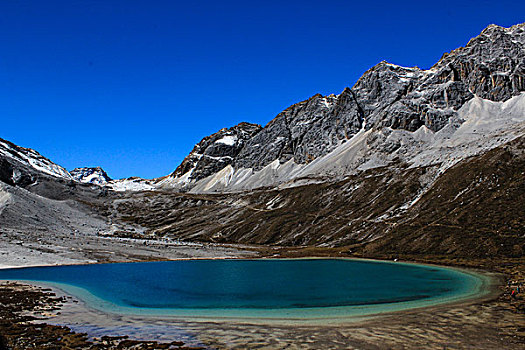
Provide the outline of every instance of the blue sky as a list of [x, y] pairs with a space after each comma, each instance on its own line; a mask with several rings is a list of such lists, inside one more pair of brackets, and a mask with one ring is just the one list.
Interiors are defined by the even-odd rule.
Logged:
[[352, 86], [364, 71], [382, 60], [406, 66], [430, 67], [443, 53], [464, 45], [490, 23], [508, 26], [525, 21], [525, 1], [440, 1], [436, 2], [348, 1], [193, 1], [29, 0], [1, 0], [0, 5], [0, 115], [1, 121], [0, 136], [22, 146], [34, 148], [45, 156], [68, 169], [81, 166], [101, 166], [114, 178], [137, 176], [149, 178], [167, 175], [176, 167], [202, 137], [245, 120], [264, 125], [283, 109], [316, 93], [339, 93], [347, 86]]

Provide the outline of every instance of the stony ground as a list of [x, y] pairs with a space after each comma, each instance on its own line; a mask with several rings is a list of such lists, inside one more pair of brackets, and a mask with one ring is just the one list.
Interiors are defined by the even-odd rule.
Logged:
[[58, 297], [53, 293], [47, 290], [17, 283], [3, 283], [0, 287], [0, 349], [20, 350], [39, 349], [88, 349], [92, 350], [113, 349], [195, 349], [201, 349], [193, 347], [186, 347], [183, 342], [175, 341], [162, 343], [155, 341], [130, 340], [127, 336], [113, 337], [108, 336], [97, 339], [88, 339], [88, 334], [72, 332], [70, 328], [62, 326], [57, 326], [44, 323], [47, 318], [60, 310], [61, 304], [67, 300], [63, 297]]
[[37, 231], [22, 233], [11, 230], [4, 230], [0, 229], [0, 267], [41, 265], [74, 264], [104, 262], [141, 261], [194, 258], [222, 258], [245, 257], [254, 256], [254, 252], [244, 250], [239, 246], [198, 243], [187, 243], [166, 239], [132, 239], [112, 236], [92, 235], [77, 233], [62, 234], [59, 232], [52, 236], [45, 232]]

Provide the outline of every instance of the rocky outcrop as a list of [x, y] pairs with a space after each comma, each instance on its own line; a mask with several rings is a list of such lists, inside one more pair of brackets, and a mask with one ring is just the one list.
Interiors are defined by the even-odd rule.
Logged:
[[283, 162], [293, 159], [299, 163], [307, 163], [339, 145], [343, 141], [352, 137], [361, 129], [363, 121], [363, 114], [350, 89], [345, 89], [341, 94], [328, 96], [316, 95], [305, 101], [296, 104], [288, 108], [267, 124], [263, 130], [248, 141], [233, 164], [238, 168], [251, 168], [258, 170], [276, 159]]
[[33, 149], [21, 147], [9, 141], [0, 138], [0, 159], [1, 163], [0, 167], [0, 171], [3, 181], [8, 183], [10, 181], [14, 184], [18, 183], [21, 181], [26, 183], [31, 176], [28, 174], [21, 174], [20, 166], [31, 168], [31, 172], [43, 173], [55, 177], [67, 180], [72, 180], [72, 177], [66, 169], [56, 164]]
[[84, 167], [82, 168], [76, 168], [70, 171], [71, 176], [78, 182], [94, 184], [103, 185], [107, 183], [112, 180], [107, 174], [101, 167]]
[[196, 181], [206, 177], [219, 171], [233, 162], [235, 158], [243, 148], [246, 142], [261, 130], [261, 125], [243, 122], [229, 129], [225, 128], [201, 140], [193, 149], [190, 153], [170, 176], [176, 178], [185, 177], [188, 181], [192, 180]]
[[453, 81], [462, 81], [470, 91], [480, 97], [494, 101], [504, 101], [525, 90], [525, 23], [513, 26], [509, 28], [505, 28], [495, 25], [490, 25], [478, 36], [469, 41], [467, 45], [444, 55], [441, 60], [431, 69], [439, 71], [437, 78], [438, 82]]
[[429, 130], [437, 131], [444, 127], [450, 119], [454, 117], [460, 107], [474, 96], [464, 82], [452, 80], [440, 81], [439, 76], [440, 72], [432, 70], [423, 71], [416, 67], [408, 68], [397, 66], [386, 62], [382, 62], [364, 74], [352, 89], [355, 93], [358, 101], [364, 111], [364, 117], [366, 121], [366, 129], [386, 127], [414, 131], [425, 125]]
[[[436, 132], [444, 127], [450, 119], [456, 117], [457, 110], [475, 95], [482, 98], [494, 101], [505, 101], [525, 90], [525, 23], [508, 28], [490, 25], [478, 36], [470, 40], [466, 46], [445, 54], [431, 69], [424, 71], [414, 68], [408, 69], [383, 63], [375, 67], [364, 75], [352, 89], [356, 92], [358, 101], [363, 107], [368, 128], [385, 126], [393, 128], [414, 131], [423, 125]], [[401, 78], [403, 83], [391, 78], [393, 71], [406, 73]]]

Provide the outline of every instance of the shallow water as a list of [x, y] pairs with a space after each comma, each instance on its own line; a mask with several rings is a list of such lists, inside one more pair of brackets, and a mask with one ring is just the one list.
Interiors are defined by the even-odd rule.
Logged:
[[200, 316], [307, 317], [321, 317], [371, 313], [425, 305], [474, 295], [479, 292], [481, 282], [479, 277], [453, 269], [409, 264], [343, 259], [284, 259], [280, 260], [200, 260], [40, 267], [0, 270], [0, 279], [15, 280], [28, 280], [55, 283], [95, 307], [109, 311], [124, 313]]

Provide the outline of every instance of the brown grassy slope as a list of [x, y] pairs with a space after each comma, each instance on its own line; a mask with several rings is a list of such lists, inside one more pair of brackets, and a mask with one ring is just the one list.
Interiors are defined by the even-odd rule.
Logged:
[[337, 242], [344, 244], [361, 240], [373, 234], [370, 228], [383, 225], [378, 218], [386, 212], [395, 212], [401, 205], [415, 196], [420, 189], [418, 179], [427, 169], [399, 170], [380, 169], [336, 183], [325, 183], [278, 190], [263, 190], [250, 193], [214, 195], [193, 195], [172, 193], [132, 195], [118, 202], [116, 216], [148, 227], [152, 233], [191, 240], [261, 244], [302, 245], [314, 245]]
[[375, 169], [336, 183], [315, 184], [279, 190], [265, 190], [236, 194], [198, 195], [174, 193], [148, 193], [127, 195], [116, 202], [111, 214], [117, 218], [143, 225], [153, 234], [189, 240], [290, 246], [309, 245], [345, 246], [349, 245], [364, 246], [364, 253], [376, 255], [392, 253], [409, 254], [441, 254], [478, 257], [498, 255], [505, 256], [522, 256], [524, 252], [525, 216], [525, 138], [521, 138], [480, 156], [462, 162], [444, 173], [415, 205], [407, 209], [402, 206], [416, 199], [436, 171], [436, 167], [408, 169], [401, 166]]
[[487, 256], [502, 255], [512, 257], [524, 256], [525, 244], [525, 136], [478, 157], [464, 161], [445, 172], [419, 202], [408, 211], [395, 227], [391, 228], [385, 237], [368, 245], [367, 252], [385, 252], [439, 254], [448, 254], [466, 256]]

